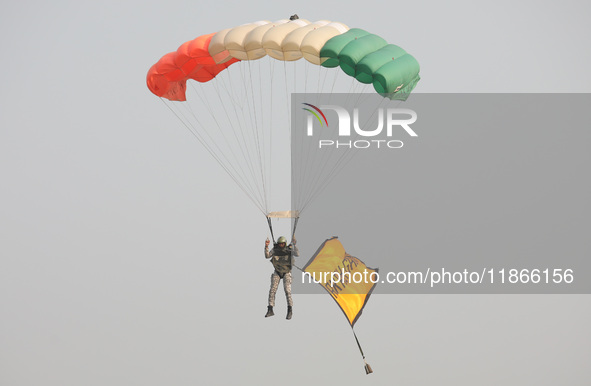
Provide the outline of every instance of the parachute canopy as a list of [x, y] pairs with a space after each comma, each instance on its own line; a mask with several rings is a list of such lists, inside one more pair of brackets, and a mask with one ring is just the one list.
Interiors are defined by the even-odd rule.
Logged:
[[[350, 102], [371, 99], [368, 103], [377, 109], [379, 104], [392, 104], [391, 100], [405, 100], [419, 80], [419, 66], [417, 61], [403, 49], [368, 31], [325, 19], [314, 22], [293, 17], [292, 20], [258, 21], [202, 35], [181, 45], [177, 50], [166, 54], [149, 69], [146, 80], [148, 88], [169, 108], [267, 218], [291, 218], [294, 230], [301, 213], [350, 159], [354, 153], [343, 155], [336, 152], [318, 152], [311, 148], [312, 142], [299, 137], [300, 128], [293, 130], [301, 106], [292, 105], [294, 95], [306, 95], [304, 110], [315, 115], [321, 95], [354, 94], [367, 94], [368, 98], [351, 98]], [[319, 110], [318, 122], [328, 128], [327, 117]], [[372, 117], [368, 115], [360, 125], [369, 123]], [[280, 215], [276, 211], [292, 209]]]
[[387, 43], [383, 38], [358, 28], [349, 29], [345, 24], [323, 20], [312, 22], [301, 19], [292, 20], [259, 21], [200, 36], [183, 44], [174, 52], [164, 55], [149, 71], [147, 77], [148, 88], [156, 95], [170, 100], [185, 101], [186, 80], [191, 79], [201, 82], [208, 82], [221, 72], [237, 61], [257, 60], [267, 56], [280, 61], [295, 61], [303, 58], [312, 64], [330, 68], [340, 67], [346, 74], [365, 84], [373, 84], [375, 91], [387, 98], [405, 100], [419, 81], [419, 65], [415, 58], [398, 46]]

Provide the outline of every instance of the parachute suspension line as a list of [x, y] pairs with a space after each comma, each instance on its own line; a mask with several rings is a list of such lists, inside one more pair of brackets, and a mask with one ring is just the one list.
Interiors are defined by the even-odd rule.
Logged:
[[[264, 136], [259, 125], [257, 105], [257, 99], [255, 95], [255, 88], [252, 79], [252, 75], [253, 71], [250, 59], [248, 62], [248, 70], [250, 89], [250, 97], [247, 99], [250, 101], [249, 108], [250, 110], [252, 107], [252, 115], [253, 119], [252, 124], [252, 131], [254, 135], [254, 141], [256, 154], [256, 158], [258, 165], [258, 173], [260, 180], [260, 185], [262, 186], [265, 202], [265, 206], [268, 211], [268, 205], [266, 181], [264, 164], [264, 156], [261, 150], [261, 141], [264, 141]], [[259, 90], [261, 94], [263, 92]]]
[[255, 93], [252, 77], [252, 73], [251, 62], [249, 59], [248, 61], [250, 86], [251, 90], [253, 112], [254, 118], [253, 132], [255, 133], [255, 142], [261, 182], [262, 186], [265, 206], [268, 210], [268, 204], [267, 195], [265, 174], [264, 165], [264, 156], [261, 150], [261, 141], [264, 141], [264, 133], [259, 131], [261, 130], [258, 124], [257, 111], [255, 98], [254, 91]]
[[[291, 179], [290, 184], [291, 188], [291, 192], [293, 195], [294, 187], [294, 164], [295, 166], [294, 160], [292, 138], [292, 131], [296, 129], [291, 127], [292, 122], [291, 118], [291, 114], [294, 112], [289, 109], [290, 113], [290, 117], [288, 129], [289, 131], [290, 158], [289, 160], [290, 164], [290, 175]], [[293, 65], [293, 87], [290, 93], [288, 93], [286, 100], [287, 104], [293, 106], [290, 102], [291, 102], [291, 92], [296, 93], [298, 84], [296, 80], [297, 72], [297, 67], [296, 63], [292, 63]], [[292, 205], [294, 197], [291, 197]]]
[[[232, 98], [238, 90], [245, 92], [238, 96], [241, 103], [235, 102], [236, 109], [231, 109], [233, 112], [239, 125], [239, 130], [237, 130], [241, 137], [242, 141], [238, 141], [239, 145], [241, 142], [247, 150], [246, 162], [250, 168], [253, 181], [256, 181], [254, 169], [254, 165], [252, 159], [253, 158], [251, 154], [250, 149], [248, 146], [249, 142], [245, 134], [245, 129], [243, 126], [243, 122], [247, 122], [246, 117], [244, 110], [243, 101], [247, 99], [245, 91], [246, 91], [246, 87], [244, 87], [244, 82], [241, 82], [242, 87], [232, 87], [232, 92], [230, 92], [230, 86], [226, 86], [223, 82], [222, 84], [224, 87], [228, 96]], [[230, 84], [232, 84], [231, 75], [232, 71], [227, 71], [228, 76]], [[242, 120], [238, 115], [238, 109], [242, 114]], [[242, 151], [243, 147], [238, 146]], [[223, 102], [219, 101], [223, 104], [224, 106]], [[244, 123], [247, 125], [249, 123]]]
[[332, 94], [334, 93], [334, 89], [338, 75], [340, 71], [335, 70], [334, 73], [333, 81], [330, 92], [331, 96], [329, 99], [329, 101], [331, 97], [332, 99]]
[[[283, 61], [284, 73], [285, 88], [286, 98], [286, 110], [288, 113], [286, 114], [287, 118], [287, 129], [291, 134], [290, 130], [290, 113], [289, 115], [290, 110], [289, 101], [290, 101], [289, 97], [288, 80], [286, 64], [286, 61]], [[289, 142], [291, 147], [291, 135], [289, 137]]]
[[[302, 186], [302, 194], [304, 202], [301, 205], [302, 212], [306, 206], [306, 202], [310, 197], [313, 191], [314, 187], [318, 185], [321, 178], [326, 177], [324, 173], [329, 163], [328, 162], [331, 157], [332, 152], [321, 152], [320, 156], [317, 151], [310, 154], [311, 150], [306, 151], [306, 160], [302, 176], [309, 176], [303, 181], [307, 182]], [[339, 74], [339, 71], [333, 71], [333, 78], [330, 94], [332, 94]], [[329, 70], [325, 68], [323, 84], [323, 88], [327, 86], [325, 83]], [[324, 89], [321, 91], [326, 92]]]
[[[256, 195], [251, 186], [244, 180], [242, 175], [234, 168], [233, 163], [228, 160], [223, 151], [211, 137], [205, 128], [205, 127], [199, 120], [193, 112], [188, 104], [183, 104], [182, 106], [191, 113], [205, 134], [208, 134], [210, 141], [208, 142], [200, 132], [195, 128], [192, 133], [202, 144], [226, 172], [251, 200], [252, 201], [257, 203], [256, 205], [260, 210], [264, 210], [260, 201], [261, 200], [257, 200]], [[217, 149], [217, 153], [212, 147], [209, 142], [213, 143]], [[185, 118], [189, 123], [190, 121], [186, 117]]]
[[[239, 106], [239, 102], [243, 99], [241, 95], [237, 95], [238, 88], [234, 88], [232, 94], [228, 91], [231, 87], [232, 83], [232, 75], [233, 71], [228, 71], [231, 69], [227, 69], [223, 74], [220, 74], [213, 79], [218, 81], [222, 84], [222, 88], [225, 90], [228, 95], [228, 97], [232, 102], [233, 106]], [[228, 79], [228, 84], [226, 84], [226, 76]]]
[[[299, 160], [293, 159], [292, 162], [292, 189], [294, 196], [294, 208], [300, 210], [302, 201], [301, 192], [301, 188], [304, 176], [303, 173], [296, 173], [295, 165], [297, 160], [301, 164], [307, 165], [308, 159], [305, 153], [305, 150], [303, 145], [304, 141], [303, 135], [298, 135], [296, 134], [295, 138], [299, 139], [299, 143], [293, 148], [302, 149]], [[307, 88], [309, 77], [309, 63], [304, 63], [304, 94], [307, 94]], [[295, 233], [295, 228], [297, 225], [297, 218], [296, 220], [296, 224], [294, 224], [294, 235]], [[305, 165], [303, 169], [306, 169]], [[294, 128], [297, 130], [299, 128]]]
[[[264, 120], [264, 103], [262, 103], [265, 93], [263, 93], [263, 81], [261, 77], [261, 63], [266, 62], [257, 60], [259, 76], [258, 90], [261, 103], [257, 103], [255, 83], [253, 81], [253, 71], [251, 61], [248, 61], [248, 67], [249, 77], [248, 81], [250, 85], [250, 97], [248, 93], [248, 87], [246, 88], [245, 101], [249, 102], [248, 108], [251, 119], [251, 131], [255, 134], [251, 137], [255, 139], [256, 156], [258, 162], [261, 182], [265, 196], [265, 200], [267, 211], [269, 203], [270, 191], [269, 185], [271, 181], [270, 175], [271, 175], [270, 167], [271, 163], [271, 157], [268, 162], [266, 159], [266, 140], [264, 132], [265, 127]], [[244, 86], [248, 83], [243, 82]], [[271, 122], [268, 127], [271, 128]], [[257, 104], [259, 105], [257, 110]]]
[[[248, 96], [248, 88], [246, 85], [246, 77], [244, 73], [245, 67], [244, 61], [237, 63], [240, 72], [241, 80], [238, 84], [243, 88], [244, 92], [242, 99], [242, 103], [240, 104], [240, 108], [242, 115], [243, 120], [246, 128], [251, 130], [253, 120], [252, 113], [249, 102], [251, 100]], [[247, 135], [245, 144], [250, 144], [250, 140], [252, 136]], [[248, 117], [246, 116], [248, 112]]]
[[[302, 184], [302, 200], [304, 201], [309, 195], [307, 192], [311, 189], [314, 173], [314, 166], [317, 166], [315, 173], [321, 174], [319, 170], [325, 162], [323, 160], [319, 162], [317, 152], [314, 152], [310, 149], [306, 148], [305, 151], [305, 165], [302, 173], [302, 177], [306, 183]], [[318, 88], [320, 92], [317, 96], [316, 105], [320, 103], [321, 94], [326, 93], [327, 91], [327, 80], [329, 75], [333, 75], [336, 81], [337, 72], [332, 73], [329, 69], [319, 65], [318, 68]], [[300, 207], [303, 209], [305, 203], [303, 202]], [[309, 175], [309, 179], [305, 177]]]
[[307, 63], [306, 62], [304, 66], [305, 72], [305, 76], [304, 89], [304, 93], [307, 93], [307, 87], [309, 76], [309, 69], [310, 65]]
[[[329, 164], [327, 159], [330, 152], [323, 152], [320, 161], [316, 163], [319, 165], [317, 172], [311, 180], [308, 187], [310, 192], [304, 195], [307, 197], [301, 208], [301, 212], [303, 212], [310, 202], [314, 200], [335, 177], [354, 156], [356, 152], [344, 152], [337, 158], [332, 167], [328, 170], [327, 165]], [[378, 110], [379, 106], [373, 111], [373, 113], [361, 127], [365, 127]], [[321, 176], [324, 181], [321, 181]]]
[[[296, 188], [298, 199], [297, 207], [301, 213], [303, 212], [313, 187], [322, 176], [322, 172], [325, 168], [327, 152], [322, 152], [320, 156], [321, 160], [318, 160], [318, 155], [306, 146], [304, 146], [304, 135], [299, 135], [301, 152], [300, 159], [300, 171], [296, 173], [299, 178]], [[330, 71], [319, 64], [317, 74], [317, 88], [319, 92], [317, 99], [313, 102], [317, 105], [319, 103], [320, 93], [326, 93], [327, 78]], [[331, 88], [332, 93], [336, 82], [338, 71], [334, 71], [334, 76]]]
[[[260, 177], [254, 177], [254, 182], [260, 194], [264, 204], [263, 205], [266, 213], [268, 210], [268, 203], [266, 199], [266, 194], [260, 191], [262, 185], [264, 191], [264, 184], [259, 184], [255, 182], [260, 178], [263, 179], [261, 169], [261, 162], [258, 133], [256, 123], [256, 117], [252, 115], [257, 113], [253, 111], [255, 103], [253, 100], [252, 79], [252, 75], [250, 72], [250, 60], [249, 63], [249, 73], [248, 77], [250, 80], [250, 98], [248, 91], [249, 87], [247, 86], [246, 77], [243, 70], [243, 65], [244, 61], [242, 61], [239, 66], [242, 79], [241, 85], [245, 88], [244, 98], [247, 104], [246, 109], [250, 118], [247, 122], [251, 122], [246, 124], [251, 134], [246, 136], [244, 144], [247, 146], [252, 143], [253, 147], [248, 152], [253, 163], [253, 171], [257, 169], [257, 166], [254, 165], [255, 161], [258, 165], [258, 175]], [[243, 106], [242, 111], [245, 122], [246, 120], [246, 116]], [[252, 109], [250, 103], [254, 104]], [[252, 160], [256, 158], [256, 161]]]
[[[292, 157], [292, 190], [295, 197], [294, 200], [294, 208], [300, 210], [305, 196], [301, 195], [306, 191], [301, 187], [305, 186], [306, 176], [305, 170], [308, 170], [308, 165], [310, 161], [309, 153], [309, 149], [304, 146], [305, 136], [301, 133], [297, 133], [292, 136], [297, 142], [291, 151], [297, 151], [299, 148], [299, 154], [295, 152], [295, 157]], [[306, 61], [303, 63], [304, 77], [304, 92], [307, 96], [308, 82], [310, 81], [311, 75], [309, 70], [312, 65]], [[320, 84], [321, 66], [317, 66], [319, 67], [317, 78], [317, 83]], [[317, 97], [316, 100], [309, 100], [317, 106]], [[295, 128], [295, 130], [301, 130], [301, 128]], [[299, 170], [295, 167], [299, 165]], [[295, 106], [294, 107], [299, 108], [299, 106]], [[297, 221], [295, 225], [297, 227]]]
[[[318, 65], [318, 69], [317, 82], [316, 90], [319, 90], [321, 93], [323, 89], [321, 87], [321, 78], [326, 79], [326, 76], [322, 77], [322, 69], [323, 69], [322, 65]], [[315, 102], [316, 105], [318, 101], [318, 98]]]
[[[212, 82], [216, 90], [219, 102], [223, 109], [230, 126], [235, 138], [239, 144], [240, 143], [237, 132], [242, 133], [242, 140], [244, 143], [245, 139], [243, 134], [243, 130], [241, 122], [234, 110], [236, 117], [236, 121], [238, 122], [239, 130], [236, 130], [236, 125], [232, 124], [232, 120], [229, 114], [225, 104], [222, 100], [221, 96], [221, 92], [219, 86], [220, 84], [226, 93], [230, 96], [230, 92], [226, 89], [224, 84], [216, 82], [216, 77]], [[238, 146], [244, 159], [244, 161], [250, 168], [252, 178], [255, 179], [254, 175], [254, 171], [252, 168], [252, 164], [244, 152], [244, 149], [240, 146]]]
[[[304, 145], [304, 134], [298, 136], [300, 153], [295, 156], [299, 156], [299, 170], [294, 170], [295, 180], [297, 181], [294, 189], [293, 189], [297, 197], [295, 207], [300, 210], [303, 208], [303, 204], [307, 196], [307, 192], [312, 188], [310, 186], [315, 179], [319, 178], [318, 171], [324, 162], [317, 162], [317, 157], [312, 157], [317, 154], [308, 147]], [[322, 82], [322, 86], [325, 87], [328, 70], [318, 65], [317, 78], [317, 87], [319, 87]], [[317, 105], [319, 100], [319, 94], [314, 101], [309, 101]], [[326, 90], [318, 89], [321, 93]]]
[[[300, 175], [295, 172], [296, 159], [297, 155], [294, 156], [294, 148], [292, 145], [291, 169], [292, 173], [291, 176], [292, 198], [292, 205], [293, 209], [299, 209], [299, 204], [300, 200], [299, 193], [300, 179]], [[304, 89], [304, 93], [306, 93], [307, 87], [308, 74], [307, 72], [308, 66], [304, 64], [305, 74]], [[301, 136], [296, 136], [296, 139], [300, 137], [300, 141], [296, 144], [296, 148], [302, 148], [302, 141]], [[292, 128], [292, 137], [293, 135], [293, 129], [298, 130], [298, 128]], [[301, 158], [298, 162], [302, 162]], [[293, 102], [291, 107], [297, 107], [293, 106]]]
[[293, 92], [296, 93], [298, 92], [297, 74], [298, 70], [297, 72], [298, 67], [296, 62], [292, 63], [293, 67], [294, 67], [293, 76], [294, 83], [293, 84]]
[[176, 111], [165, 102], [163, 98], [159, 98], [164, 104], [181, 122], [187, 129], [203, 146], [222, 168], [230, 177], [240, 188], [248, 197], [259, 210], [265, 215], [266, 215], [265, 211], [255, 199], [246, 191], [244, 187], [221, 161], [199, 134], [191, 128], [189, 123], [182, 119]]
[[[219, 86], [220, 84], [226, 93], [230, 94], [226, 89], [224, 84], [220, 82], [216, 82], [217, 78], [212, 80], [212, 81], [217, 93], [219, 102], [223, 109], [232, 131], [233, 136], [238, 144], [245, 143], [244, 132], [242, 126], [241, 121], [238, 117], [234, 109], [234, 113], [236, 116], [236, 120], [238, 123], [238, 128], [237, 130], [236, 125], [232, 124], [232, 120], [229, 114], [225, 104], [222, 100]], [[244, 150], [244, 146], [237, 146], [242, 158], [250, 173], [252, 181], [256, 181], [255, 175], [252, 164], [251, 160], [247, 155]], [[242, 143], [238, 137], [238, 133], [240, 133], [242, 137]], [[236, 163], [240, 164], [243, 162], [238, 162]]]
[[353, 82], [353, 85], [352, 96], [357, 96], [356, 102], [357, 101], [359, 100], [359, 94], [361, 93], [361, 89], [363, 89], [364, 84], [359, 82]]
[[367, 92], [367, 87], [370, 85], [368, 84], [364, 84], [358, 95], [358, 97], [355, 103], [357, 105], [361, 104], [359, 103], [367, 101], [367, 100], [371, 94]]
[[[334, 165], [331, 169], [326, 179], [322, 183], [317, 185], [313, 192], [309, 195], [307, 200], [302, 207], [302, 211], [307, 207], [309, 203], [313, 201], [332, 181], [353, 158], [357, 152], [343, 152]], [[388, 98], [383, 98], [378, 106], [374, 110], [372, 114], [365, 122], [365, 123], [361, 126], [365, 128], [369, 122], [379, 110], [384, 102]]]
[[[306, 187], [314, 173], [310, 173], [311, 165], [315, 164], [310, 156], [309, 148], [304, 146], [304, 142], [305, 138], [303, 133], [299, 133], [295, 138], [300, 140], [294, 150], [299, 150], [299, 154], [295, 153], [294, 162], [292, 161], [294, 181], [295, 186], [292, 189], [295, 196], [295, 208], [301, 211], [303, 203], [306, 197], [305, 193], [307, 189]], [[323, 90], [324, 85], [326, 81], [326, 69], [319, 64], [316, 71], [312, 71], [315, 75], [316, 79], [312, 79], [312, 88], [316, 90], [315, 97], [307, 102], [318, 105], [319, 101], [319, 97]], [[305, 63], [306, 75], [308, 75], [308, 69], [311, 64]], [[308, 80], [305, 81], [305, 91], [307, 91], [307, 86]], [[301, 106], [294, 106], [298, 108]]]
[[[274, 87], [271, 86], [275, 83], [274, 82], [275, 62], [273, 60], [269, 60], [270, 68], [270, 74], [269, 91], [270, 95], [269, 106], [269, 142], [269, 158], [270, 162], [268, 163], [269, 171], [269, 176], [272, 176], [273, 152], [273, 104], [273, 91]], [[273, 178], [270, 178], [269, 183], [269, 196], [272, 197]]]
[[[290, 92], [288, 84], [287, 64], [285, 60], [281, 62], [283, 62], [284, 76], [285, 91], [286, 115], [286, 128], [288, 136], [288, 142], [291, 156], [289, 160], [290, 166], [291, 175], [291, 179], [290, 184], [292, 184], [291, 189], [292, 193], [294, 189], [293, 184], [294, 167], [292, 149], [292, 135], [291, 120], [290, 97]], [[294, 65], [294, 73], [296, 69]], [[291, 198], [293, 203], [293, 196], [292, 198]]]
[[[246, 90], [244, 86], [243, 77], [241, 76], [242, 82], [240, 82], [240, 79], [234, 80], [232, 78], [232, 74], [238, 73], [242, 75], [242, 63], [236, 63], [234, 67], [238, 67], [239, 70], [229, 71], [226, 71], [228, 76], [228, 90], [232, 89], [231, 95], [232, 95], [234, 102], [234, 106], [240, 109], [241, 113], [244, 113], [244, 104], [246, 100]], [[232, 85], [236, 85], [236, 87], [232, 87]], [[242, 87], [238, 87], [238, 85], [242, 85]], [[234, 76], [237, 78], [239, 76]], [[230, 68], [226, 69], [230, 70]]]
[[354, 330], [352, 326], [352, 331], [359, 349], [363, 359], [364, 363], [364, 368], [367, 374], [373, 373], [373, 371], [370, 365], [366, 362], [364, 354], [358, 339]]
[[266, 156], [267, 154], [266, 149], [265, 126], [265, 119], [266, 115], [264, 110], [263, 95], [264, 95], [263, 88], [263, 80], [261, 70], [261, 61], [257, 61], [258, 67], [259, 91], [260, 91], [259, 95], [260, 99], [259, 105], [261, 112], [261, 122], [262, 144], [262, 152], [261, 150], [262, 163], [263, 177], [265, 185], [263, 187], [265, 194], [265, 199], [268, 205], [270, 195], [269, 186], [271, 178], [270, 170], [267, 170], [268, 164], [269, 166], [271, 159], [267, 163]]
[[[298, 141], [292, 148], [292, 184], [293, 204], [294, 208], [299, 210], [305, 197], [305, 191], [306, 181], [309, 181], [309, 165], [312, 161], [309, 156], [309, 149], [304, 146], [304, 134], [296, 132], [291, 134], [291, 139]], [[306, 101], [310, 103], [318, 104], [318, 93], [323, 92], [320, 88], [323, 79], [326, 79], [322, 66], [314, 66], [319, 69], [316, 71], [312, 71], [312, 77], [309, 68], [313, 65], [305, 61], [300, 61], [304, 63], [299, 68], [305, 74], [294, 75], [294, 81], [303, 78], [305, 83], [296, 91], [307, 93], [308, 87], [308, 83], [312, 83], [311, 87], [317, 89], [316, 97]], [[294, 110], [301, 107], [293, 105]], [[292, 128], [292, 130], [299, 130], [302, 128]]]
[[[201, 95], [202, 87], [196, 88], [193, 83], [191, 83], [192, 89], [206, 107], [209, 114], [212, 118], [218, 128], [217, 133], [221, 134], [225, 142], [227, 150], [225, 151], [218, 145], [218, 141], [214, 140], [204, 124], [200, 124], [202, 130], [207, 136], [210, 142], [216, 147], [219, 154], [218, 158], [223, 163], [225, 159], [227, 170], [232, 170], [237, 183], [243, 187], [243, 191], [247, 191], [251, 198], [259, 203], [258, 207], [265, 210], [263, 201], [260, 194], [256, 192], [258, 186], [253, 187], [251, 182], [256, 181], [253, 177], [252, 179], [245, 178], [249, 175], [244, 170], [240, 164], [240, 162], [233, 162], [228, 159], [228, 154], [234, 156], [234, 160], [236, 160], [235, 152], [232, 147], [225, 134], [225, 130], [222, 130], [221, 125], [216, 117], [213, 113], [208, 98]], [[196, 115], [192, 109], [192, 104], [188, 103], [182, 105], [191, 111], [191, 113], [197, 122], [200, 122]], [[234, 125], [230, 122], [228, 122], [231, 128], [235, 130]], [[237, 163], [240, 170], [239, 172], [235, 166]], [[213, 87], [208, 85], [209, 88]], [[204, 142], [208, 142], [206, 139]]]
[[[319, 88], [322, 94], [323, 93], [325, 92], [325, 87], [327, 75], [326, 77], [326, 72], [325, 71], [325, 76], [322, 77], [322, 84]], [[323, 70], [327, 71], [328, 70], [321, 66], [320, 64], [320, 69]], [[320, 78], [319, 79], [320, 81]]]
[[[202, 124], [203, 130], [213, 144], [217, 147], [220, 154], [225, 159], [228, 164], [228, 167], [231, 167], [239, 178], [243, 182], [244, 186], [248, 188], [252, 195], [257, 198], [261, 205], [259, 206], [265, 207], [263, 198], [257, 183], [254, 184], [255, 188], [253, 189], [251, 185], [243, 178], [247, 175], [240, 162], [238, 162], [234, 151], [232, 151], [232, 147], [225, 134], [225, 130], [223, 130], [216, 116], [215, 115], [207, 97], [203, 97], [200, 93], [200, 89], [197, 88], [191, 83], [193, 90], [205, 106], [212, 117], [219, 132], [224, 140], [230, 156], [234, 156], [234, 162], [230, 161], [222, 149], [218, 146], [216, 141], [212, 137], [208, 130]], [[236, 163], [240, 169], [240, 173], [233, 167]], [[196, 120], [199, 118], [191, 111]], [[185, 104], [190, 108], [191, 104]], [[233, 126], [230, 121], [229, 123], [232, 128]], [[258, 195], [256, 194], [258, 189]]]
[[[333, 169], [327, 176], [326, 173], [330, 152], [322, 152], [319, 161], [312, 164], [316, 165], [315, 174], [312, 170], [308, 170], [307, 165], [302, 169], [305, 170], [305, 175], [313, 174], [313, 177], [306, 180], [309, 181], [308, 185], [302, 188], [307, 193], [302, 195], [307, 198], [306, 202], [302, 204], [301, 209], [303, 211], [309, 202], [313, 201], [317, 194], [323, 189], [322, 184], [318, 181], [322, 179], [326, 181], [325, 185], [328, 185], [335, 175], [339, 173], [334, 170], [341, 169], [347, 161], [346, 156], [353, 156], [353, 154], [350, 155], [346, 153], [355, 153], [353, 152], [346, 152], [341, 155], [333, 165]], [[349, 91], [359, 92], [359, 88], [366, 88], [368, 85], [357, 84], [352, 77], [352, 81], [349, 87]], [[333, 89], [330, 90], [334, 92], [334, 85], [338, 76], [336, 72], [333, 82]], [[302, 156], [307, 161], [313, 158], [307, 155]], [[359, 95], [357, 99], [359, 101], [362, 95]], [[348, 103], [353, 101], [348, 97]], [[308, 149], [305, 147], [304, 152]]]
[[352, 94], [353, 93], [355, 92], [356, 80], [354, 77], [351, 77], [351, 81], [349, 85], [349, 88], [346, 94], [347, 94], [347, 99], [346, 97], [345, 105], [349, 105], [350, 98]]
[[[224, 133], [222, 129], [221, 125], [216, 117], [212, 112], [211, 106], [209, 103], [209, 99], [205, 97], [200, 94], [201, 88], [197, 88], [191, 83], [192, 88], [195, 93], [206, 107], [214, 121], [225, 142], [226, 146], [229, 148], [231, 147], [230, 143]], [[225, 158], [229, 165], [233, 164], [228, 158], [222, 149], [217, 145], [216, 141], [212, 138], [211, 134], [207, 129], [205, 125], [201, 124], [204, 132], [210, 140], [212, 144], [216, 146], [221, 155]], [[195, 113], [192, 108], [190, 103], [185, 104], [190, 111], [195, 120], [199, 121]], [[241, 165], [239, 165], [242, 173], [245, 174], [243, 169]], [[230, 155], [236, 155], [230, 150]], [[232, 126], [230, 121], [229, 124]]]
[[[305, 180], [308, 182], [301, 187], [304, 191], [303, 195], [305, 198], [301, 208], [302, 212], [306, 208], [307, 204], [311, 197], [314, 191], [314, 187], [320, 186], [322, 178], [327, 179], [331, 176], [324, 173], [327, 169], [328, 162], [331, 157], [332, 152], [327, 151], [325, 152], [321, 152], [320, 156], [317, 155], [318, 152], [311, 153], [315, 156], [307, 158], [314, 158], [316, 162], [312, 162], [310, 168], [305, 171], [305, 175], [309, 175], [311, 177]], [[313, 165], [316, 168], [312, 169]]]

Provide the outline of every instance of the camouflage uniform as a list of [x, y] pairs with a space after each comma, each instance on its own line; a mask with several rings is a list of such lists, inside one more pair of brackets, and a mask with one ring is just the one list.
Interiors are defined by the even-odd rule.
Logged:
[[275, 298], [280, 280], [283, 278], [284, 288], [285, 293], [288, 306], [293, 306], [293, 303], [291, 295], [291, 285], [292, 281], [291, 272], [294, 257], [299, 255], [298, 249], [294, 244], [283, 248], [275, 247], [269, 252], [268, 247], [265, 247], [265, 258], [270, 259], [275, 269], [271, 276], [271, 284], [269, 293], [268, 306], [275, 307]]

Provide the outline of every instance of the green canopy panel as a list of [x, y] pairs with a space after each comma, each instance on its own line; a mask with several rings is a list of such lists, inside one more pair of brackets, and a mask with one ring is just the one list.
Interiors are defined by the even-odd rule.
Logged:
[[323, 67], [331, 68], [339, 66], [339, 55], [346, 45], [359, 38], [369, 35], [369, 32], [358, 28], [353, 28], [342, 34], [334, 37], [327, 41], [320, 51], [320, 55], [323, 60], [322, 65]]
[[366, 56], [379, 50], [388, 44], [383, 38], [376, 35], [370, 34], [353, 40], [344, 47], [338, 56], [341, 68], [348, 76], [355, 76], [356, 66]]
[[[391, 99], [395, 99], [406, 100], [418, 81], [420, 80], [419, 73], [420, 68], [419, 64], [415, 58], [408, 54], [406, 54], [381, 66], [374, 74], [374, 78], [373, 85], [375, 90], [382, 95]], [[399, 98], [394, 95], [398, 93], [401, 94]]]
[[320, 55], [322, 66], [329, 68], [340, 66], [347, 75], [355, 77], [359, 82], [366, 84], [372, 84], [377, 92], [390, 99], [401, 100], [406, 100], [420, 79], [419, 73], [420, 67], [417, 60], [400, 47], [393, 44], [389, 44], [382, 38], [359, 28], [354, 28], [342, 34], [335, 36], [327, 41], [320, 51]]
[[382, 48], [365, 56], [356, 66], [355, 73], [355, 77], [359, 82], [367, 84], [373, 83], [374, 77], [374, 73], [385, 64], [406, 54], [405, 50], [393, 44], [388, 44]]

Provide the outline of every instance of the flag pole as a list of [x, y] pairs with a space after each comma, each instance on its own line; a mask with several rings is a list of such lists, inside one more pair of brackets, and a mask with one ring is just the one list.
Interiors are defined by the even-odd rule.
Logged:
[[354, 335], [355, 339], [361, 354], [364, 362], [364, 367], [367, 375], [368, 374], [373, 373], [373, 371], [371, 367], [365, 360], [365, 356], [362, 349], [358, 339], [352, 326], [352, 331]]

